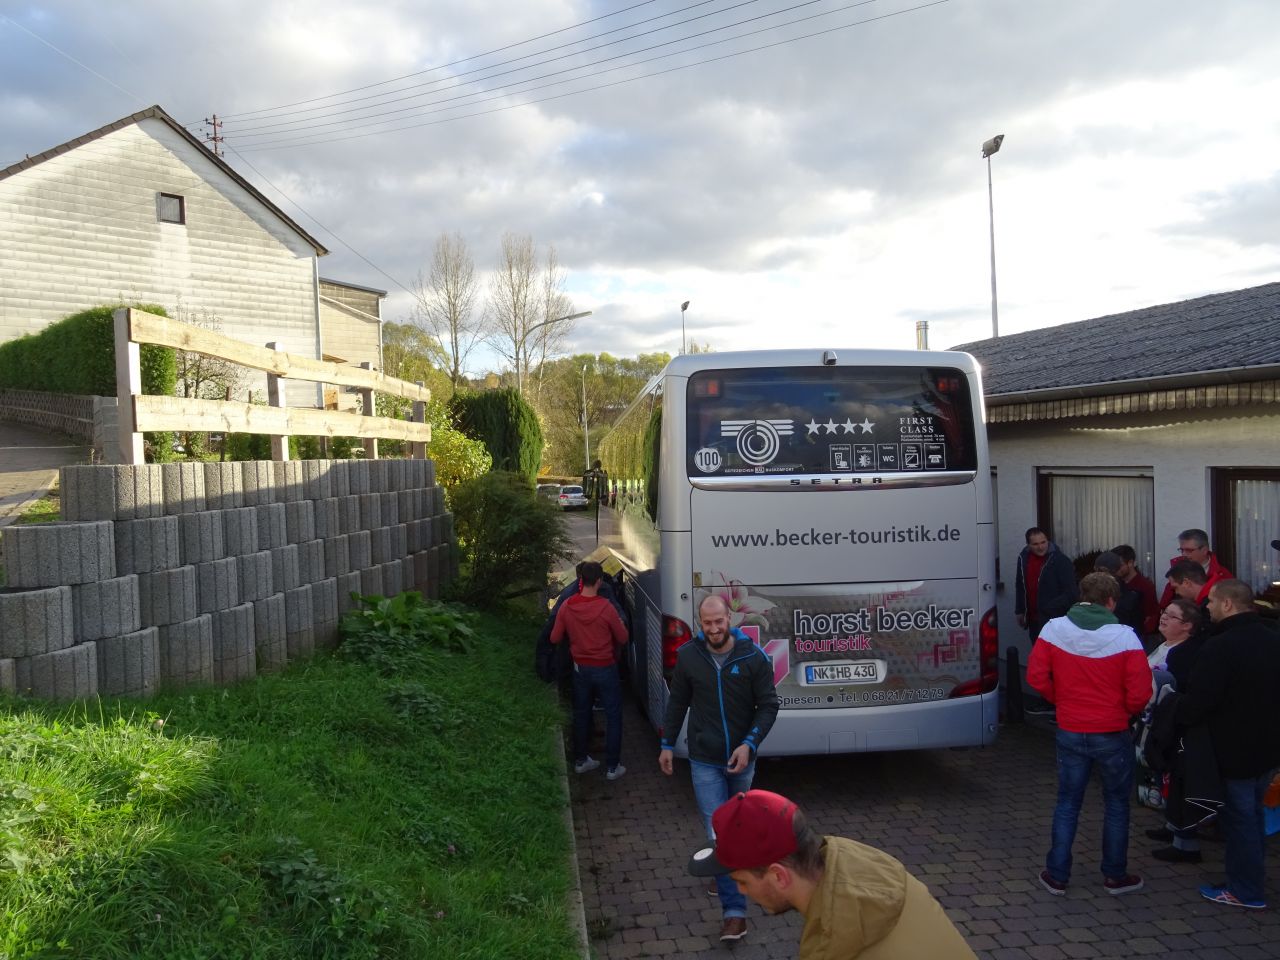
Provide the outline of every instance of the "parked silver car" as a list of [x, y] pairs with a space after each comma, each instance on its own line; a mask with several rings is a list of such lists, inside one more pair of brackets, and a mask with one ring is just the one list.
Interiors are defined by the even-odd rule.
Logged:
[[587, 509], [589, 502], [581, 485], [567, 485], [560, 488], [558, 499], [561, 510]]
[[544, 484], [538, 484], [535, 491], [537, 496], [557, 503], [561, 489], [560, 484], [549, 483]]

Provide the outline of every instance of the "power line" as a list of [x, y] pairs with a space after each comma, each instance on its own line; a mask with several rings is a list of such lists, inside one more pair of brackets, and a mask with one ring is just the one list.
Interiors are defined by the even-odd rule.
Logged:
[[145, 102], [144, 99], [120, 86], [113, 81], [94, 70], [85, 64], [21, 24], [0, 12], [0, 19], [18, 28], [33, 38], [56, 52], [74, 64], [138, 102]]
[[[339, 142], [430, 126], [502, 112], [614, 87], [738, 57], [825, 35], [941, 5], [950, 0], [933, 0], [923, 4], [730, 53], [627, 78], [522, 102], [454, 116], [357, 134], [310, 139], [304, 137], [268, 142], [245, 147], [243, 152], [256, 152]], [[642, 64], [760, 34], [777, 28], [771, 27], [748, 32], [737, 36], [713, 41], [604, 72]], [[797, 19], [781, 26], [789, 26], [831, 14], [827, 12]], [[508, 95], [500, 94], [465, 106], [502, 99]], [[535, 89], [558, 85], [570, 81], [559, 80]], [[463, 106], [459, 105], [426, 112], [434, 113]], [[871, 0], [862, 0], [849, 7], [864, 5]], [[843, 12], [846, 8], [834, 12]]]

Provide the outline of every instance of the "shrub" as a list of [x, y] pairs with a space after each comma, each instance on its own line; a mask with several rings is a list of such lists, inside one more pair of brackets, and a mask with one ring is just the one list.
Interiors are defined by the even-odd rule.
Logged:
[[559, 559], [568, 555], [570, 541], [564, 530], [563, 517], [554, 504], [536, 496], [521, 476], [508, 472], [495, 472], [460, 483], [452, 492], [451, 498], [457, 538], [464, 562], [462, 574], [452, 587], [460, 599], [478, 606], [493, 606], [499, 601], [538, 591], [544, 587], [548, 569]]
[[513, 389], [507, 388], [483, 392], [455, 394], [451, 401], [450, 412], [459, 429], [468, 436], [483, 442], [493, 460], [493, 470], [516, 473], [532, 488], [540, 467], [543, 445], [543, 436], [535, 410]]
[[374, 595], [360, 596], [358, 606], [343, 617], [340, 624], [341, 655], [349, 659], [370, 663], [384, 670], [397, 669], [418, 650], [424, 647], [435, 647], [454, 652], [469, 653], [474, 637], [474, 616], [454, 605], [425, 601], [419, 592], [409, 591], [390, 598]]

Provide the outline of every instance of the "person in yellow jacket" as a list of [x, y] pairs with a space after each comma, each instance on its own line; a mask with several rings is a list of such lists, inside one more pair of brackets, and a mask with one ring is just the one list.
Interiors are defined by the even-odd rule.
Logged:
[[891, 958], [926, 957], [930, 960], [976, 960], [976, 956], [927, 888], [896, 859], [875, 848], [845, 838], [820, 835], [810, 826], [796, 804], [779, 794], [757, 789], [733, 796], [712, 815], [716, 844], [693, 853], [689, 872], [699, 876], [729, 875], [744, 893], [771, 914], [798, 910], [805, 918], [798, 955], [801, 960], [887, 960]]

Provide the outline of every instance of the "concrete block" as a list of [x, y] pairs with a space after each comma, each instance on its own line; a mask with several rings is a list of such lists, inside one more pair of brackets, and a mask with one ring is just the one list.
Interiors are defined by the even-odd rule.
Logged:
[[407, 524], [396, 524], [388, 528], [391, 541], [391, 559], [402, 559], [409, 554]]
[[429, 599], [438, 599], [440, 595], [440, 562], [441, 552], [439, 547], [433, 547], [428, 552], [428, 587], [426, 595]]
[[244, 506], [243, 475], [241, 464], [237, 462], [204, 462], [206, 504], [210, 510], [222, 510], [240, 508]]
[[254, 635], [258, 673], [282, 669], [287, 664], [287, 634], [285, 610], [285, 596], [282, 591], [253, 602], [254, 614]]
[[62, 702], [95, 696], [98, 692], [96, 646], [92, 641], [45, 654], [14, 659], [15, 687], [19, 695]]
[[333, 496], [333, 486], [331, 477], [333, 464], [332, 460], [308, 460], [302, 462], [302, 479], [304, 495], [308, 500], [326, 499]]
[[302, 581], [300, 576], [299, 550], [297, 545], [290, 544], [276, 548], [270, 551], [272, 560], [272, 581], [275, 591], [287, 591], [298, 587]]
[[298, 461], [272, 462], [275, 481], [277, 500], [281, 502], [289, 502], [304, 499], [305, 495], [303, 484], [302, 462]]
[[402, 563], [399, 559], [381, 563], [383, 595], [390, 597], [395, 596], [404, 591]]
[[350, 540], [347, 534], [328, 538], [323, 541], [324, 561], [324, 573], [326, 578], [339, 576], [347, 573], [351, 570], [348, 545]]
[[238, 593], [241, 602], [258, 601], [277, 592], [274, 587], [274, 571], [271, 551], [267, 550], [244, 555], [237, 558]]
[[244, 506], [258, 506], [277, 502], [275, 476], [272, 461], [244, 461], [240, 463], [242, 496]]
[[435, 545], [434, 532], [434, 527], [435, 523], [434, 518], [428, 517], [420, 520], [421, 544], [421, 549], [425, 550]]
[[402, 459], [387, 460], [388, 468], [388, 485], [387, 490], [394, 492], [409, 487], [408, 478], [409, 474], [408, 465], [409, 461]]
[[365, 596], [385, 596], [383, 587], [382, 566], [378, 565], [364, 568], [360, 570], [360, 595]]
[[63, 522], [28, 525], [11, 525], [3, 531], [7, 585], [12, 588], [42, 588], [90, 582], [117, 576], [114, 531], [115, 524], [109, 521]]
[[385, 493], [388, 488], [388, 460], [378, 460], [366, 461], [369, 478], [369, 493]]
[[67, 648], [77, 642], [75, 635], [72, 586], [58, 586], [43, 589], [26, 591], [0, 591], [0, 659], [11, 659], [43, 654]]
[[425, 460], [414, 459], [406, 462], [406, 486], [410, 488], [420, 488], [427, 485], [426, 476], [426, 467], [429, 461]]
[[60, 511], [63, 519], [71, 521], [112, 520], [131, 520], [163, 516], [163, 494], [160, 465], [73, 465], [60, 468]]
[[377, 494], [363, 494], [359, 496], [360, 513], [359, 526], [363, 529], [371, 530], [382, 526], [381, 515], [381, 497]]
[[381, 525], [389, 527], [397, 525], [400, 521], [399, 517], [398, 500], [399, 495], [395, 492], [385, 492], [379, 495], [381, 519]]
[[141, 629], [141, 612], [138, 575], [130, 574], [125, 576], [70, 587], [73, 607], [75, 640], [79, 642], [129, 635]]
[[359, 570], [370, 567], [373, 562], [372, 557], [371, 532], [367, 530], [358, 530], [348, 534], [348, 550], [351, 570]]
[[11, 658], [0, 658], [0, 693], [16, 696], [17, 692], [15, 660]]
[[149, 627], [119, 636], [99, 639], [95, 644], [96, 650], [99, 694], [105, 696], [149, 697], [155, 693], [160, 679], [159, 628]]
[[262, 505], [256, 508], [258, 525], [258, 549], [274, 549], [284, 546], [287, 542], [287, 533], [286, 510], [283, 503]]
[[316, 539], [315, 509], [311, 500], [300, 500], [284, 503], [286, 522], [286, 542], [295, 544]]
[[230, 557], [223, 559], [194, 565], [197, 583], [197, 608], [200, 613], [211, 613], [224, 610], [239, 605], [238, 557]]
[[[224, 512], [218, 508], [198, 513], [187, 514], [177, 517], [180, 564], [193, 564], [222, 559], [226, 556]], [[117, 555], [119, 555], [119, 543], [117, 543]]]
[[412, 554], [409, 560], [412, 565], [413, 588], [425, 597], [429, 596], [431, 578], [429, 565], [430, 551], [419, 551]]
[[212, 614], [205, 614], [195, 618], [157, 627], [160, 664], [160, 682], [163, 687], [176, 689], [198, 684], [208, 684], [213, 682], [213, 664]]
[[118, 522], [114, 525], [115, 561], [118, 574], [143, 573], [173, 568], [182, 565], [179, 519], [175, 516], [164, 516], [156, 518]]
[[339, 525], [339, 511], [337, 498], [327, 498], [313, 501], [308, 501], [314, 506], [315, 538], [326, 539], [344, 534]]
[[350, 461], [342, 460], [331, 461], [330, 479], [331, 485], [331, 496], [335, 498], [344, 497], [351, 494], [350, 483]]
[[369, 531], [372, 562], [376, 564], [384, 563], [393, 559], [392, 538], [390, 527], [378, 527]]
[[198, 616], [198, 599], [195, 566], [185, 566], [138, 575], [139, 602], [142, 626], [162, 626], [190, 620]]
[[418, 519], [416, 496], [420, 491], [409, 489], [402, 489], [395, 494], [397, 503], [397, 512], [398, 522], [405, 523]]
[[406, 552], [409, 554], [418, 553], [422, 548], [422, 520], [412, 520], [402, 524], [405, 529], [405, 534]]
[[313, 633], [317, 649], [332, 650], [338, 645], [339, 633], [338, 584], [335, 577], [318, 581], [312, 585], [313, 619]]
[[370, 465], [372, 461], [364, 460], [347, 461], [348, 477], [348, 489], [349, 495], [363, 495], [371, 492], [370, 475]]
[[247, 507], [224, 510], [220, 514], [223, 521], [224, 533], [224, 547], [226, 556], [242, 556], [257, 552], [266, 546], [259, 543], [259, 510], [270, 509], [277, 505], [269, 505], [265, 507]]
[[161, 464], [161, 473], [165, 515], [175, 515], [195, 512], [207, 509], [204, 464], [199, 462]]
[[361, 576], [359, 571], [352, 571], [337, 577], [337, 601], [340, 618], [350, 610], [357, 607], [358, 603], [353, 594], [357, 597], [361, 594]]
[[254, 604], [244, 603], [212, 613], [213, 655], [213, 668], [214, 682], [219, 685], [229, 685], [256, 676], [256, 662]]
[[423, 486], [428, 487], [434, 486], [436, 482], [436, 467], [434, 461], [430, 460], [425, 460], [425, 474]]
[[361, 525], [360, 503], [360, 497], [355, 495], [337, 498], [339, 515], [338, 520], [340, 534], [350, 534], [365, 528]]
[[311, 583], [284, 591], [285, 603], [286, 635], [286, 648], [288, 659], [292, 661], [308, 657], [314, 654], [315, 647], [314, 626], [314, 614]]
[[325, 541], [317, 540], [312, 540], [297, 545], [298, 555], [299, 582], [312, 583], [325, 579]]

